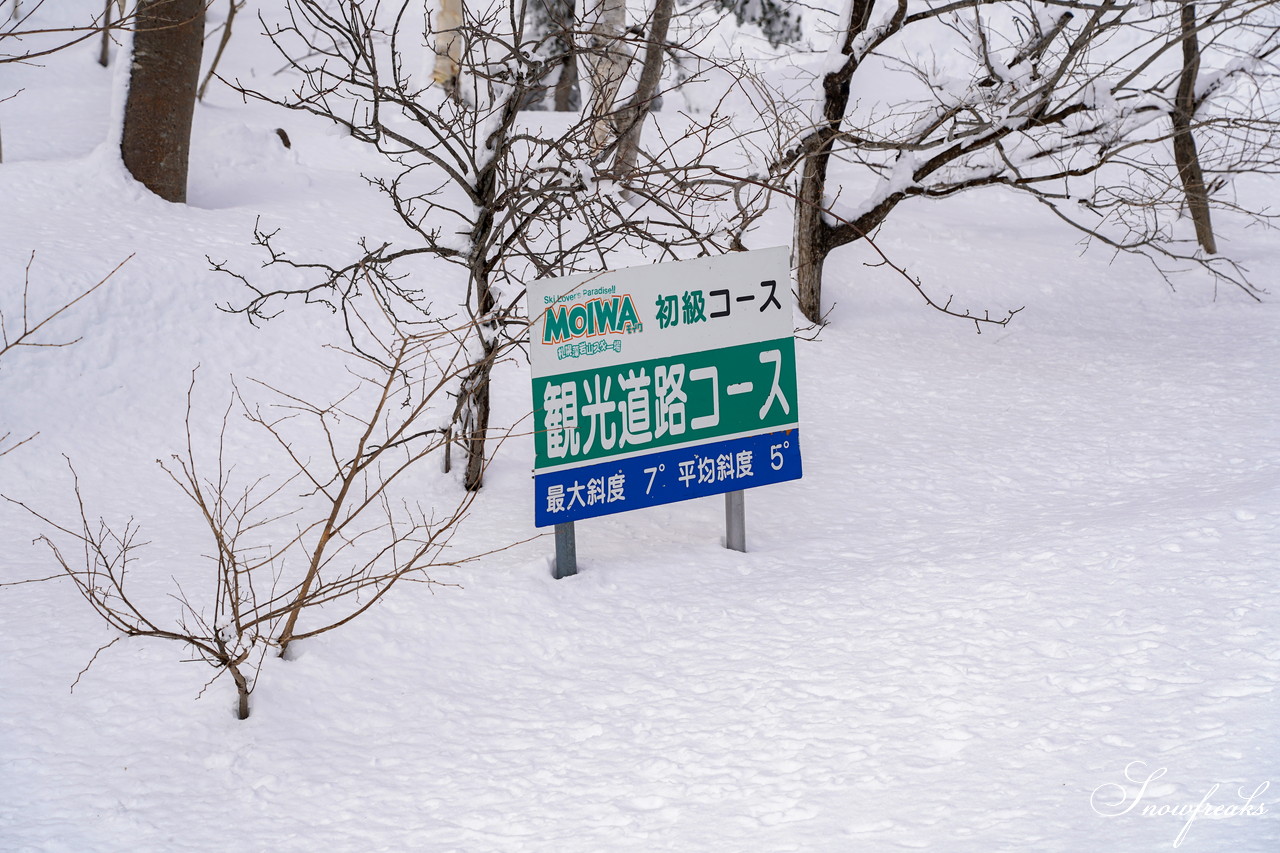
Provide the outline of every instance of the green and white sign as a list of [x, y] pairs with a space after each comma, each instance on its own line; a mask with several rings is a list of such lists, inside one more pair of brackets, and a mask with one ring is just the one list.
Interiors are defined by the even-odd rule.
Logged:
[[794, 479], [801, 477], [794, 344], [791, 321], [788, 250], [779, 248], [539, 281], [528, 286], [535, 436], [535, 514], [538, 527]]

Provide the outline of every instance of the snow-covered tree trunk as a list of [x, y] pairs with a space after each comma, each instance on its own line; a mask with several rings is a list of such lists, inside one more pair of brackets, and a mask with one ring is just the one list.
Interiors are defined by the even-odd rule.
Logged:
[[132, 175], [149, 189], [167, 201], [182, 203], [186, 201], [190, 137], [198, 84], [204, 32], [205, 0], [141, 0], [137, 13], [129, 87], [124, 116], [121, 150], [124, 163]]
[[868, 25], [875, 0], [850, 0], [841, 30], [835, 34], [836, 42], [829, 53], [833, 65], [822, 80], [823, 96], [821, 117], [817, 117], [812, 129], [802, 142], [803, 159], [795, 203], [794, 261], [796, 268], [799, 307], [806, 318], [815, 323], [821, 320], [821, 289], [825, 258], [834, 247], [832, 228], [825, 219], [827, 176], [832, 153], [849, 105], [851, 80], [859, 60], [853, 53], [854, 40]]
[[[494, 243], [501, 240], [501, 195], [505, 187], [500, 172], [503, 164], [499, 158], [489, 158], [480, 163], [471, 188], [476, 205], [474, 225], [470, 234], [471, 254], [475, 260], [470, 266], [468, 310], [479, 337], [480, 352], [471, 358], [471, 365], [460, 387], [458, 409], [454, 420], [460, 427], [460, 437], [465, 450], [464, 486], [469, 492], [482, 488], [488, 458], [486, 446], [490, 422], [492, 369], [501, 347], [500, 330], [495, 314], [499, 306], [492, 279], [494, 271], [490, 253]], [[514, 127], [523, 93], [501, 87], [495, 93], [501, 100], [494, 104], [491, 132], [485, 147], [506, 143]]]

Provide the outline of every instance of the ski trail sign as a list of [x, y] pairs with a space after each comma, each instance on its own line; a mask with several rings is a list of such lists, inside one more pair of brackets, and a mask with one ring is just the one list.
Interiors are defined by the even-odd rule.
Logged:
[[801, 478], [794, 340], [789, 295], [789, 252], [784, 247], [536, 281], [528, 285], [535, 446], [535, 524], [541, 527]]

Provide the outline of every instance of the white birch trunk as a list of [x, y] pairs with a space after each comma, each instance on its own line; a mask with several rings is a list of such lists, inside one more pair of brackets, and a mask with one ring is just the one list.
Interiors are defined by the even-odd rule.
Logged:
[[433, 29], [435, 37], [434, 49], [436, 58], [432, 76], [434, 81], [444, 86], [451, 93], [456, 92], [460, 68], [462, 49], [463, 0], [441, 0], [439, 13], [437, 14]]
[[580, 57], [585, 61], [591, 92], [587, 113], [592, 118], [592, 147], [597, 153], [606, 148], [616, 136], [618, 131], [616, 118], [613, 114], [618, 91], [626, 75], [631, 59], [631, 53], [624, 41], [626, 22], [626, 0], [584, 0], [583, 23], [586, 34], [585, 50]]

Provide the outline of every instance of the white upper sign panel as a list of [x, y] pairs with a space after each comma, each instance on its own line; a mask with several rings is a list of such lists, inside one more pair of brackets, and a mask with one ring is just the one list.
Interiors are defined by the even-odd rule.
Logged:
[[633, 362], [788, 337], [793, 334], [790, 293], [789, 249], [781, 247], [536, 281], [528, 284], [528, 302], [531, 321], [530, 354], [533, 378], [579, 371], [600, 369]]

